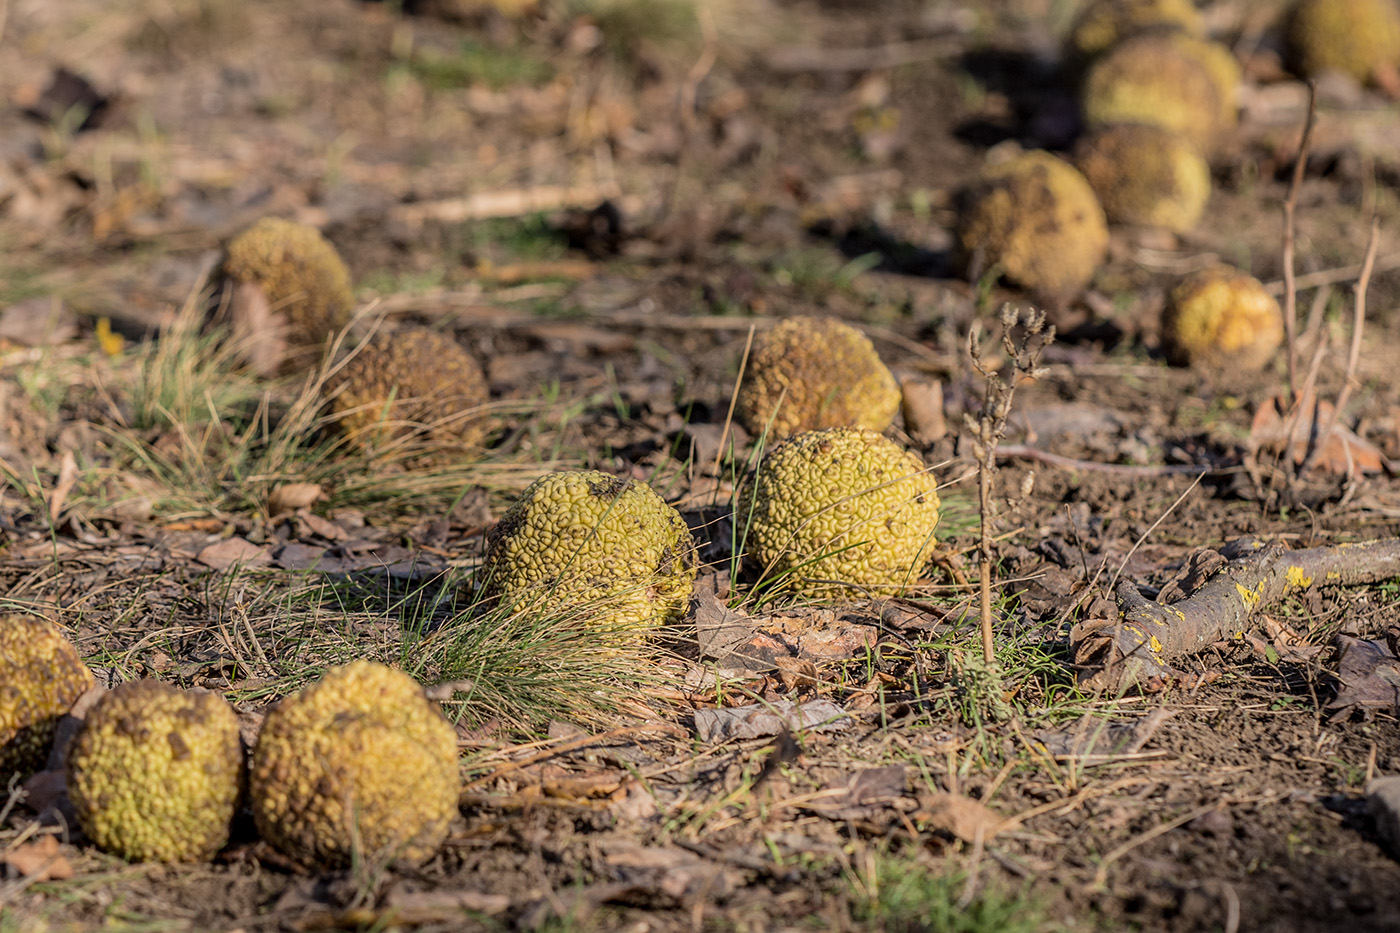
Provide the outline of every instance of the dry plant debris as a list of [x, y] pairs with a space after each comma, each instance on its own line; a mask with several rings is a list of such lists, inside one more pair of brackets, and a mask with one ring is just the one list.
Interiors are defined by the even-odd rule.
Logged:
[[1215, 642], [1242, 635], [1256, 615], [1285, 596], [1305, 593], [1316, 587], [1378, 583], [1400, 576], [1400, 538], [1291, 550], [1254, 539], [1240, 539], [1223, 551], [1230, 561], [1189, 597], [1167, 606], [1145, 599], [1134, 584], [1124, 581], [1116, 590], [1121, 617], [1087, 621], [1076, 628], [1073, 638], [1082, 685], [1112, 691], [1135, 688], [1159, 688], [1178, 676], [1168, 662], [1199, 652]]

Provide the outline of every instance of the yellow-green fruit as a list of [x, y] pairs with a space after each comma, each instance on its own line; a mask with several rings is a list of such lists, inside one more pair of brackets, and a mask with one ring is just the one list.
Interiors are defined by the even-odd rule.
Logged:
[[1239, 371], [1259, 370], [1274, 358], [1284, 338], [1283, 317], [1277, 301], [1257, 279], [1236, 269], [1222, 266], [1205, 270], [1188, 278], [1171, 291], [1163, 316], [1163, 344], [1169, 360], [1175, 364]]
[[803, 431], [836, 426], [861, 427], [882, 431], [890, 425], [901, 401], [899, 386], [867, 337], [858, 330], [834, 318], [798, 317], [784, 320], [754, 339], [745, 379], [738, 392], [735, 411], [741, 423], [750, 433], [776, 440]]
[[602, 630], [624, 631], [648, 628], [678, 622], [688, 609], [696, 572], [696, 548], [685, 520], [646, 483], [626, 480], [598, 471], [560, 471], [544, 475], [533, 483], [488, 533], [483, 572], [487, 593], [516, 605], [562, 610], [583, 606], [591, 610], [590, 621]]
[[5, 787], [14, 775], [26, 776], [43, 768], [59, 722], [77, 699], [93, 685], [94, 678], [71, 644], [54, 623], [38, 617], [19, 615], [0, 615], [0, 787]]
[[357, 859], [421, 863], [437, 852], [457, 811], [459, 780], [455, 731], [409, 674], [364, 660], [329, 670], [321, 680], [276, 704], [264, 720], [254, 753], [249, 785], [250, 806], [260, 835], [284, 853], [305, 865], [331, 867], [346, 865]]
[[210, 860], [226, 843], [244, 786], [244, 758], [237, 715], [223, 698], [204, 690], [182, 690], [160, 681], [144, 680], [123, 684], [103, 696], [90, 710], [66, 758], [68, 790], [82, 829], [99, 847], [133, 861], [189, 862]]
[[794, 435], [767, 454], [738, 500], [735, 522], [743, 531], [748, 560], [755, 564], [765, 580], [780, 580], [783, 589], [811, 596], [893, 594], [919, 579], [935, 548], [934, 531], [940, 514], [936, 479], [917, 456], [875, 431], [834, 428]]
[[1104, 210], [1089, 183], [1073, 165], [1046, 151], [1031, 151], [985, 169], [962, 196], [957, 227], [958, 244], [971, 272], [997, 267], [1008, 279], [1053, 301], [1072, 297], [1086, 286], [1104, 259], [1109, 241]]
[[1076, 155], [1076, 163], [1095, 190], [1110, 222], [1166, 229], [1180, 233], [1192, 229], [1200, 219], [1211, 192], [1210, 170], [1206, 162], [1188, 141], [1161, 127], [1138, 124], [1118, 124], [1093, 132], [1081, 142]]
[[1236, 91], [1241, 71], [1227, 47], [1179, 33], [1160, 34], [1150, 33], [1127, 39], [1102, 56], [1089, 70], [1081, 90], [1081, 106], [1087, 126], [1092, 129], [1120, 123], [1154, 124], [1188, 139], [1200, 152], [1211, 152], [1237, 121]]
[[471, 354], [450, 336], [423, 328], [409, 328], [380, 334], [358, 349], [327, 382], [326, 391], [340, 430], [359, 446], [370, 447], [419, 434], [435, 447], [445, 449], [468, 449], [480, 446], [487, 424], [480, 410], [490, 399], [482, 370]]
[[1289, 65], [1304, 77], [1315, 77], [1327, 71], [1335, 71], [1347, 74], [1363, 83], [1374, 77], [1378, 71], [1400, 65], [1400, 13], [1392, 0], [1302, 0], [1293, 9], [1288, 21], [1286, 33]]
[[354, 304], [349, 272], [332, 244], [315, 228], [284, 219], [268, 217], [260, 220], [228, 243], [222, 272], [231, 282], [255, 285], [261, 289], [271, 311], [285, 321], [285, 338], [290, 350], [317, 348], [349, 322]]
[[1067, 49], [1071, 58], [1085, 62], [1128, 37], [1150, 30], [1179, 30], [1194, 36], [1204, 35], [1204, 24], [1192, 0], [1088, 0], [1076, 16], [1067, 38]]

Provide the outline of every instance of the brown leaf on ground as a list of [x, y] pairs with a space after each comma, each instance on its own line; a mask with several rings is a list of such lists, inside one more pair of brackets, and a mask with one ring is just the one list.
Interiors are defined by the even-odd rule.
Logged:
[[9, 864], [21, 875], [36, 882], [52, 880], [64, 880], [74, 877], [74, 869], [62, 853], [58, 839], [51, 835], [44, 835], [9, 850], [0, 852], [0, 862]]
[[775, 659], [778, 676], [784, 690], [791, 691], [804, 687], [817, 688], [819, 681], [819, 676], [815, 663], [809, 659], [801, 658], [780, 657]]
[[277, 485], [269, 494], [267, 506], [269, 517], [275, 517], [309, 507], [321, 498], [323, 494], [322, 485], [315, 483], [297, 482]]
[[827, 700], [814, 700], [800, 705], [785, 700], [767, 704], [727, 708], [697, 710], [694, 715], [696, 732], [702, 741], [713, 742], [735, 739], [750, 739], [779, 734], [784, 728], [796, 732], [804, 730], [821, 731], [838, 730], [851, 726], [851, 719], [842, 708]]
[[206, 547], [198, 553], [196, 560], [215, 570], [226, 570], [237, 565], [246, 566], [259, 566], [271, 563], [271, 556], [266, 548], [253, 544], [242, 537], [232, 537]]
[[1307, 458], [1313, 446], [1322, 441], [1311, 463], [1318, 471], [1340, 476], [1389, 472], [1392, 468], [1381, 451], [1337, 421], [1325, 439], [1315, 436], [1333, 422], [1334, 409], [1331, 403], [1310, 398], [1302, 399], [1302, 408], [1289, 435], [1290, 414], [1282, 397], [1274, 397], [1261, 405], [1255, 415], [1247, 443], [1254, 455], [1264, 454], [1287, 459], [1295, 465], [1301, 465]]
[[851, 775], [843, 787], [833, 789], [838, 793], [804, 804], [804, 808], [828, 819], [839, 820], [869, 820], [878, 809], [892, 809], [902, 800], [909, 808], [913, 801], [906, 797], [909, 770], [903, 764], [864, 769]]
[[915, 819], [929, 829], [947, 833], [965, 842], [974, 843], [980, 839], [984, 843], [993, 839], [1001, 830], [1005, 821], [1001, 816], [979, 801], [961, 795], [949, 793], [939, 793], [923, 799], [921, 808], [913, 815]]
[[1338, 651], [1337, 695], [1324, 709], [1341, 718], [1359, 707], [1365, 713], [1377, 709], [1394, 709], [1400, 706], [1400, 661], [1385, 642], [1360, 639], [1345, 635], [1338, 635], [1334, 643]]

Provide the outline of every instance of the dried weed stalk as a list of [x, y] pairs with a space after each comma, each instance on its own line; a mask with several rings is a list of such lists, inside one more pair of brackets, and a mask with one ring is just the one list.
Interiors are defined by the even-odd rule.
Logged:
[[[1283, 479], [1285, 500], [1292, 505], [1303, 501], [1303, 487], [1321, 452], [1327, 447], [1353, 389], [1360, 352], [1370, 278], [1374, 269], [1379, 240], [1379, 224], [1374, 220], [1354, 291], [1349, 350], [1342, 385], [1329, 413], [1317, 397], [1316, 385], [1328, 342], [1322, 328], [1321, 303], [1315, 301], [1304, 333], [1297, 332], [1297, 293], [1299, 286], [1295, 272], [1296, 210], [1308, 160], [1316, 115], [1316, 86], [1310, 81], [1308, 106], [1283, 211], [1282, 261], [1284, 277], [1283, 312], [1285, 328], [1288, 377], [1282, 402], [1276, 402], [1284, 415], [1282, 450], [1273, 477]], [[1301, 458], [1295, 456], [1293, 438], [1304, 433], [1307, 441]], [[1344, 502], [1355, 488], [1356, 477], [1350, 469]], [[1307, 347], [1310, 361], [1305, 373], [1301, 372], [1300, 357]], [[1257, 486], [1262, 486], [1254, 463], [1250, 465]]]
[[978, 326], [974, 325], [968, 336], [968, 353], [972, 365], [984, 382], [983, 404], [978, 416], [966, 415], [965, 421], [977, 464], [979, 484], [980, 539], [979, 543], [980, 611], [983, 661], [990, 667], [994, 661], [993, 627], [991, 605], [991, 570], [995, 554], [994, 527], [996, 508], [992, 493], [993, 480], [996, 473], [996, 447], [1005, 435], [1015, 390], [1021, 381], [1038, 379], [1047, 371], [1038, 367], [1041, 354], [1054, 340], [1055, 328], [1047, 325], [1044, 311], [1027, 309], [1024, 313], [1006, 304], [1001, 311], [1002, 346], [1010, 362], [1010, 373], [1006, 378], [984, 358]]

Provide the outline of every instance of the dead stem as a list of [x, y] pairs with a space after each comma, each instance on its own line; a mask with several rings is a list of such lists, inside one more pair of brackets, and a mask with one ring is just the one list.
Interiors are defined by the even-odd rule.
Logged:
[[1373, 220], [1361, 273], [1355, 286], [1351, 335], [1347, 362], [1343, 382], [1324, 429], [1315, 432], [1316, 442], [1311, 448], [1296, 472], [1298, 476], [1305, 475], [1333, 432], [1352, 391], [1361, 348], [1361, 340], [1367, 305], [1367, 294], [1374, 266], [1379, 239], [1379, 220]]
[[[982, 353], [978, 328], [974, 325], [968, 336], [968, 354], [973, 367], [984, 381], [983, 411], [975, 418], [965, 415], [977, 463], [980, 524], [979, 553], [979, 579], [981, 634], [983, 661], [990, 670], [994, 664], [994, 635], [991, 606], [991, 571], [995, 551], [993, 537], [995, 505], [992, 495], [992, 482], [996, 471], [997, 445], [1004, 436], [1015, 390], [1021, 379], [1038, 379], [1045, 371], [1039, 368], [1040, 355], [1054, 341], [1055, 328], [1047, 325], [1043, 311], [1029, 310], [1023, 319], [1020, 311], [1006, 304], [1001, 311], [1002, 346], [1013, 367], [1008, 379], [989, 366]], [[1018, 341], [1013, 337], [1016, 326], [1024, 326], [1025, 332]]]
[[1283, 311], [1286, 337], [1288, 378], [1287, 397], [1290, 404], [1295, 397], [1298, 347], [1296, 321], [1297, 290], [1295, 278], [1295, 214], [1305, 170], [1310, 142], [1316, 116], [1316, 83], [1309, 80], [1307, 114], [1284, 207], [1283, 261], [1284, 287], [1284, 306]]

